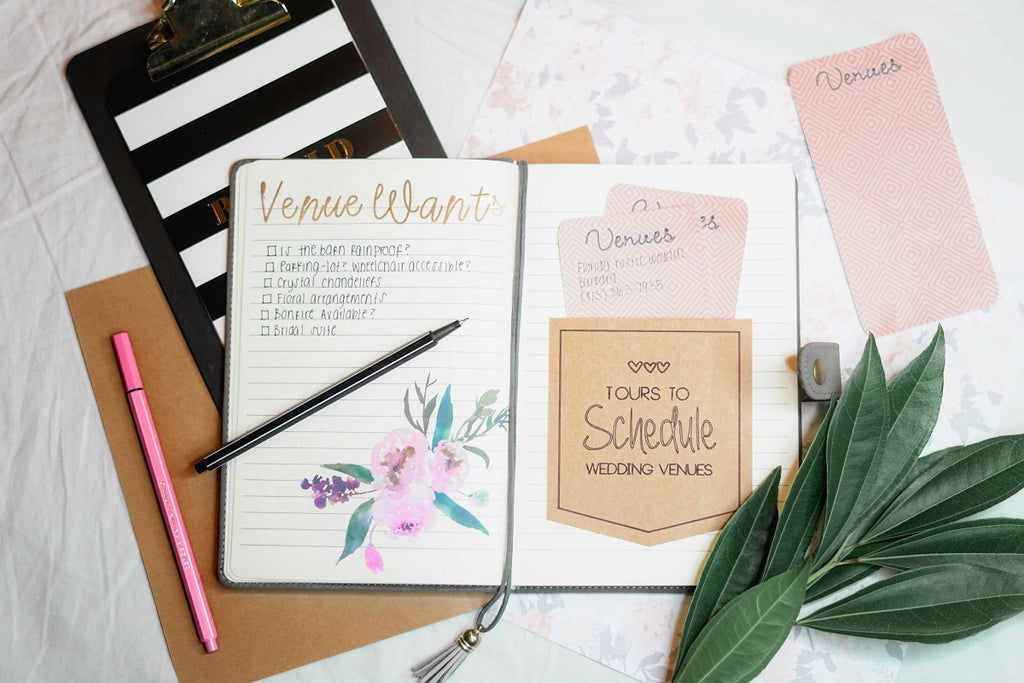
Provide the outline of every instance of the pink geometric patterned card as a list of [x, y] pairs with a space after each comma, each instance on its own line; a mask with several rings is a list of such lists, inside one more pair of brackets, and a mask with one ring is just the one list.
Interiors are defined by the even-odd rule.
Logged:
[[747, 207], [743, 200], [620, 185], [610, 191], [605, 206], [613, 213], [563, 221], [559, 226], [558, 239], [566, 312], [569, 317], [660, 317], [735, 318], [747, 227]]
[[882, 336], [991, 305], [998, 298], [998, 286], [924, 45], [915, 34], [902, 34], [886, 41], [791, 67], [789, 82], [861, 324], [868, 331]]
[[716, 213], [737, 211], [742, 213], [744, 237], [747, 223], [747, 204], [742, 200], [735, 198], [693, 193], [667, 189], [620, 183], [611, 187], [606, 197], [605, 214], [618, 214], [678, 207], [691, 207], [705, 214], [700, 220], [714, 220]]

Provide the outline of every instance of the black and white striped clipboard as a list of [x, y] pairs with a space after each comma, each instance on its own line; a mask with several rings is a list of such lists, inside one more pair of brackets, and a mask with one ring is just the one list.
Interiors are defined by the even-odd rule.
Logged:
[[444, 157], [444, 151], [369, 0], [287, 0], [289, 21], [163, 80], [152, 82], [146, 70], [148, 26], [142, 26], [73, 57], [66, 68], [68, 81], [214, 402], [220, 409], [223, 390], [229, 172], [234, 162], [248, 158]]

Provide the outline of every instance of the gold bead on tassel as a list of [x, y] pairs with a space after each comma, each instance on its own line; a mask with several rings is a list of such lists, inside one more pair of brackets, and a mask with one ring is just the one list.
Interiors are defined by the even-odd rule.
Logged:
[[463, 661], [479, 644], [481, 634], [480, 627], [464, 631], [451, 645], [436, 655], [412, 668], [412, 673], [420, 683], [444, 683]]

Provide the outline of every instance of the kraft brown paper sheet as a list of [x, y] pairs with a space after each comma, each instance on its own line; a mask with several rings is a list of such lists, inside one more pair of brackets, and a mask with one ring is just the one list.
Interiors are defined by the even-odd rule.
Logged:
[[[478, 608], [488, 597], [479, 593], [243, 590], [226, 588], [217, 579], [219, 476], [213, 473], [197, 474], [192, 467], [195, 461], [220, 445], [220, 419], [150, 268], [143, 268], [69, 292], [67, 297], [174, 667], [180, 680], [252, 681]], [[219, 633], [219, 652], [206, 654], [197, 636], [128, 407], [110, 340], [111, 335], [122, 330], [130, 334], [151, 407]], [[308, 615], [327, 612], [347, 615], [326, 630]]]
[[[67, 298], [175, 671], [181, 681], [217, 680], [224, 683], [262, 678], [480, 608], [489, 596], [482, 593], [228, 589], [217, 581], [219, 475], [194, 473], [193, 463], [220, 445], [221, 421], [150, 267], [146, 267], [67, 292]], [[122, 330], [129, 333], [219, 633], [219, 651], [208, 655], [198, 640], [126, 400], [109, 337]], [[500, 155], [534, 163], [559, 162], [597, 163], [597, 157], [589, 131], [585, 127]], [[346, 614], [326, 630], [308, 615], [327, 611]]]

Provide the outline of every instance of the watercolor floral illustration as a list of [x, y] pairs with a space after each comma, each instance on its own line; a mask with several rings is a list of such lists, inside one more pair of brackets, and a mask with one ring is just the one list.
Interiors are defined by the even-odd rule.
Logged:
[[489, 531], [463, 503], [484, 506], [490, 498], [486, 489], [468, 490], [472, 471], [481, 462], [486, 470], [490, 465], [490, 458], [484, 449], [470, 443], [494, 429], [507, 430], [509, 416], [507, 407], [496, 408], [499, 390], [488, 390], [477, 398], [473, 412], [457, 427], [453, 412], [452, 385], [448, 385], [441, 394], [436, 388], [437, 382], [428, 375], [424, 383], [414, 383], [415, 398], [407, 388], [404, 397], [404, 412], [408, 425], [393, 429], [381, 438], [368, 454], [369, 464], [337, 463], [320, 465], [331, 474], [317, 474], [300, 482], [300, 487], [309, 493], [316, 508], [325, 509], [330, 505], [351, 503], [356, 506], [349, 517], [343, 550], [338, 558], [339, 563], [363, 548], [363, 562], [372, 573], [384, 571], [384, 558], [372, 539], [377, 531], [392, 539], [413, 539], [430, 530], [440, 517], [487, 535]]

